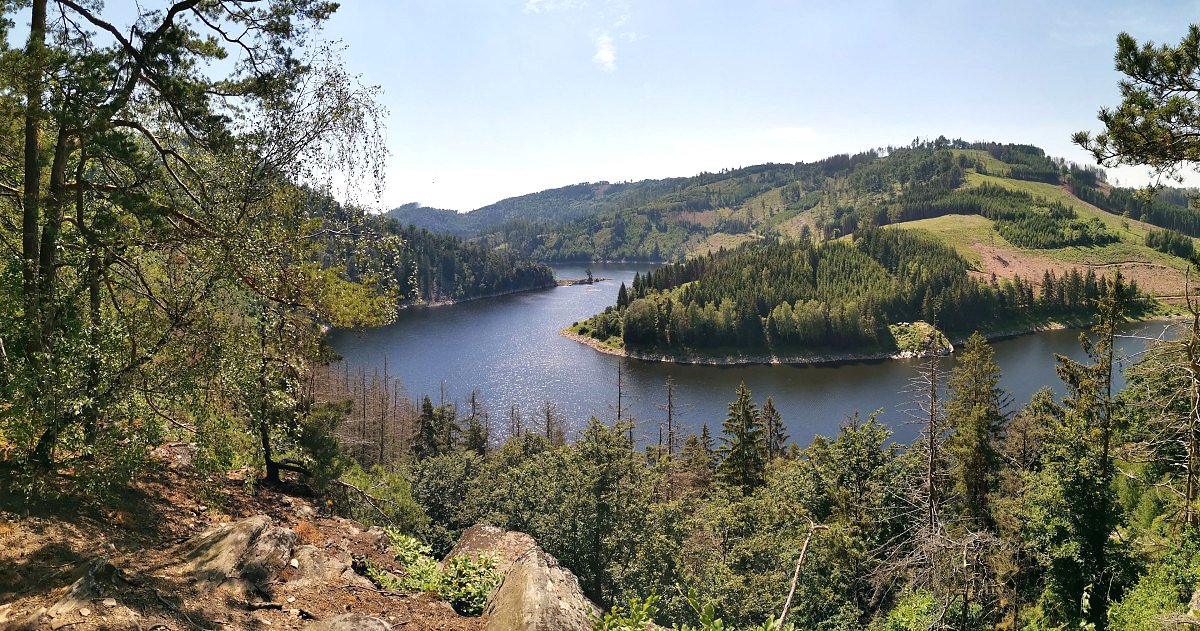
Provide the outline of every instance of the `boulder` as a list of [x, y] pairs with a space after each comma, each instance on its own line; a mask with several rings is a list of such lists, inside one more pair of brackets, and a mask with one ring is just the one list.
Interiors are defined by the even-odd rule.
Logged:
[[568, 569], [561, 567], [555, 558], [541, 549], [530, 535], [485, 525], [476, 525], [467, 529], [443, 561], [443, 565], [455, 557], [465, 556], [475, 559], [485, 556], [494, 559], [501, 581], [485, 603], [485, 631], [549, 631], [590, 630], [601, 610], [584, 595], [577, 579]]
[[481, 556], [487, 556], [495, 560], [497, 573], [502, 577], [507, 574], [515, 560], [531, 550], [539, 548], [534, 538], [524, 533], [509, 531], [493, 526], [483, 525], [475, 525], [466, 530], [453, 548], [442, 561], [443, 568], [450, 559], [465, 556], [477, 561]]
[[560, 631], [592, 629], [594, 620], [602, 611], [584, 595], [575, 576], [568, 570], [560, 566], [554, 557], [535, 547], [514, 559], [499, 585], [487, 600], [484, 611], [486, 631]]
[[340, 615], [324, 620], [314, 622], [304, 627], [309, 631], [389, 631], [393, 628], [383, 620], [357, 613], [349, 613]]
[[184, 544], [185, 560], [179, 570], [205, 588], [230, 588], [243, 590], [267, 584], [289, 565], [296, 540], [295, 532], [289, 529], [272, 526], [269, 516], [259, 515], [226, 524], [206, 532]]
[[373, 585], [369, 580], [355, 572], [350, 565], [330, 556], [323, 550], [311, 545], [296, 546], [292, 553], [296, 563], [288, 578], [289, 585], [299, 588], [326, 585], [355, 585], [372, 589]]

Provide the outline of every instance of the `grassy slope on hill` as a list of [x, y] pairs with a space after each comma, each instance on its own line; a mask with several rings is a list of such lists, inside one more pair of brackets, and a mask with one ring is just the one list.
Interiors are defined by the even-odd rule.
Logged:
[[949, 215], [903, 223], [894, 226], [923, 231], [940, 239], [974, 264], [979, 272], [1011, 278], [1014, 274], [1037, 280], [1047, 269], [1059, 273], [1074, 267], [1092, 267], [1107, 269], [1119, 265], [1125, 274], [1137, 281], [1142, 288], [1156, 295], [1173, 296], [1182, 292], [1187, 261], [1145, 246], [1145, 235], [1155, 228], [1151, 225], [1112, 214], [1082, 201], [1060, 186], [968, 172], [963, 188], [970, 188], [988, 184], [1026, 193], [1068, 206], [1084, 219], [1097, 218], [1114, 234], [1119, 237], [1119, 241], [1099, 246], [1044, 249], [1031, 249], [1014, 246], [996, 231], [992, 220], [979, 216]]

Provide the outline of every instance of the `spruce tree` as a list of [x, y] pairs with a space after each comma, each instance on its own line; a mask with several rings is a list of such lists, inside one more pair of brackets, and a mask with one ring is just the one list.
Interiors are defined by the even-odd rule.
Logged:
[[766, 460], [764, 456], [766, 446], [763, 426], [750, 392], [743, 382], [736, 391], [737, 399], [730, 403], [728, 417], [723, 423], [721, 457], [718, 472], [721, 481], [733, 487], [737, 487], [747, 494], [763, 483]]
[[998, 451], [1006, 418], [1003, 410], [1006, 394], [999, 387], [1000, 371], [994, 360], [994, 352], [983, 336], [976, 331], [964, 344], [957, 366], [950, 375], [948, 382], [950, 397], [946, 405], [946, 415], [952, 432], [946, 444], [951, 460], [951, 473], [956, 494], [960, 498], [965, 514], [982, 525], [990, 523], [989, 499], [998, 482], [998, 475], [1002, 462]]
[[418, 460], [434, 456], [439, 453], [439, 440], [440, 436], [438, 419], [429, 396], [425, 395], [422, 400], [420, 416], [418, 418], [418, 431], [412, 447], [413, 454]]
[[1086, 621], [1102, 631], [1107, 625], [1108, 596], [1121, 564], [1113, 558], [1117, 548], [1112, 538], [1119, 521], [1119, 507], [1113, 486], [1115, 467], [1112, 454], [1113, 410], [1112, 384], [1116, 328], [1120, 321], [1126, 289], [1119, 273], [1105, 283], [1105, 290], [1097, 305], [1097, 322], [1092, 331], [1095, 341], [1081, 333], [1080, 344], [1092, 362], [1086, 364], [1058, 355], [1058, 373], [1069, 389], [1063, 401], [1061, 418], [1046, 429], [1042, 446], [1041, 467], [1030, 500], [1030, 513], [1036, 521], [1027, 527], [1036, 534], [1046, 574], [1045, 587], [1040, 599], [1048, 623], [1073, 626]]
[[765, 434], [766, 454], [768, 460], [781, 456], [784, 452], [785, 444], [790, 438], [784, 428], [780, 414], [774, 405], [772, 399], [769, 395], [760, 413], [761, 419]]

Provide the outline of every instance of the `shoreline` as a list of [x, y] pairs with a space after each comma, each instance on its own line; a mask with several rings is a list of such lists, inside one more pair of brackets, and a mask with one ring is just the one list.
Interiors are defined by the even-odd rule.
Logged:
[[[818, 354], [795, 356], [759, 355], [731, 356], [722, 357], [699, 355], [669, 355], [613, 348], [589, 336], [584, 336], [563, 328], [559, 333], [562, 337], [590, 347], [599, 352], [611, 355], [646, 361], [693, 365], [733, 366], [742, 365], [820, 365], [867, 361], [876, 361], [898, 359], [910, 359], [928, 357], [928, 353], [913, 353], [909, 351], [891, 352], [851, 352]], [[954, 350], [952, 345], [950, 353]]]
[[[744, 365], [776, 365], [813, 366], [906, 359], [927, 358], [929, 353], [914, 353], [910, 351], [890, 352], [867, 352], [815, 353], [808, 355], [786, 356], [758, 354], [720, 357], [694, 354], [682, 355], [672, 355], [620, 349], [608, 346], [599, 340], [573, 332], [568, 327], [559, 331], [559, 336], [587, 346], [601, 353], [645, 361], [691, 365], [735, 366]], [[1053, 321], [1021, 329], [1008, 329], [981, 333], [989, 342], [1013, 338], [1045, 331], [1087, 327], [1091, 320], [1062, 322]], [[1128, 319], [1130, 322], [1173, 321], [1181, 318], [1158, 315], [1153, 317]], [[951, 349], [945, 356], [953, 355], [954, 343], [962, 343], [963, 339], [950, 339]]]
[[402, 310], [413, 308], [432, 308], [456, 305], [474, 301], [495, 298], [534, 291], [545, 289], [550, 289], [559, 286], [556, 279], [549, 284], [530, 287], [516, 290], [489, 294], [460, 299], [447, 299], [425, 302], [401, 304], [397, 307]]

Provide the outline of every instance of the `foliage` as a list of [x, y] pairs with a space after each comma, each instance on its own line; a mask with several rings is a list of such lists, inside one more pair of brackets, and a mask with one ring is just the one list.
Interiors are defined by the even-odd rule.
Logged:
[[[303, 389], [306, 373], [319, 358], [322, 327], [385, 324], [393, 315], [396, 296], [385, 275], [395, 240], [382, 236], [358, 239], [351, 225], [366, 214], [359, 208], [338, 218], [313, 209], [335, 170], [352, 182], [377, 182], [382, 156], [374, 93], [345, 73], [333, 50], [314, 44], [308, 35], [332, 15], [334, 5], [314, 0], [184, 2], [171, 11], [137, 10], [128, 34], [110, 24], [101, 5], [50, 0], [4, 4], [2, 19], [29, 22], [24, 50], [0, 49], [5, 165], [0, 202], [0, 238], [10, 246], [0, 268], [0, 335], [7, 359], [0, 366], [0, 398], [9, 403], [0, 416], [0, 432], [9, 444], [3, 468], [22, 473], [3, 479], [28, 494], [48, 493], [67, 480], [91, 496], [130, 478], [168, 430], [199, 439], [202, 466], [210, 470], [248, 459], [231, 452], [251, 436], [268, 481], [279, 482], [281, 470], [307, 475], [305, 450], [332, 465], [331, 448], [303, 435], [303, 424], [331, 425], [331, 417], [313, 408]], [[327, 257], [330, 241], [345, 237], [347, 253], [367, 248], [380, 255], [351, 267], [346, 258]], [[58, 476], [76, 469], [82, 476]]]
[[419, 591], [436, 593], [462, 616], [478, 616], [482, 614], [486, 599], [499, 583], [499, 576], [495, 571], [495, 560], [485, 556], [475, 559], [464, 557], [456, 557], [450, 560], [443, 569], [433, 557], [429, 556], [431, 549], [416, 539], [392, 529], [386, 529], [396, 560], [404, 569], [405, 575], [398, 580], [375, 568], [371, 578], [389, 589], [400, 591]]
[[[410, 483], [404, 471], [394, 467], [375, 465], [366, 471], [355, 462], [351, 462], [342, 476], [341, 481], [353, 488], [335, 487], [330, 492], [331, 500], [339, 512], [367, 525], [380, 525], [393, 528], [399, 532], [410, 533], [419, 532], [426, 528], [430, 519], [414, 499]], [[367, 497], [352, 489], [359, 489], [371, 497]]]
[[1200, 161], [1200, 143], [1192, 132], [1200, 119], [1194, 100], [1200, 89], [1195, 78], [1200, 67], [1200, 26], [1190, 25], [1186, 36], [1176, 46], [1139, 43], [1126, 32], [1117, 37], [1116, 70], [1126, 76], [1120, 82], [1122, 101], [1117, 107], [1100, 109], [1099, 118], [1105, 129], [1096, 135], [1081, 131], [1073, 137], [1076, 143], [1091, 151], [1100, 164], [1117, 165], [1125, 164], [1150, 166], [1159, 176], [1178, 177], [1181, 168]]
[[1192, 239], [1182, 233], [1164, 228], [1163, 230], [1152, 230], [1145, 236], [1145, 244], [1160, 251], [1187, 259], [1194, 255], [1194, 243]]
[[1075, 269], [1058, 277], [1048, 270], [1039, 283], [1025, 279], [985, 282], [971, 277], [969, 264], [950, 247], [930, 237], [904, 230], [871, 228], [861, 230], [852, 242], [772, 242], [696, 258], [684, 263], [664, 266], [633, 280], [627, 307], [613, 306], [582, 324], [600, 338], [619, 330], [625, 347], [660, 352], [749, 352], [760, 350], [783, 354], [819, 350], [871, 349], [897, 351], [890, 325], [920, 320], [936, 323], [938, 328], [953, 333], [979, 328], [1009, 326], [1013, 318], [1079, 316], [1089, 313], [1100, 288], [1094, 270], [1084, 274]]
[[1153, 631], [1163, 628], [1162, 617], [1172, 614], [1184, 614], [1188, 612], [1188, 604], [1197, 585], [1200, 581], [1200, 558], [1194, 536], [1176, 548], [1171, 550], [1149, 568], [1146, 572], [1121, 600], [1113, 605], [1109, 613], [1110, 628], [1114, 631]]

